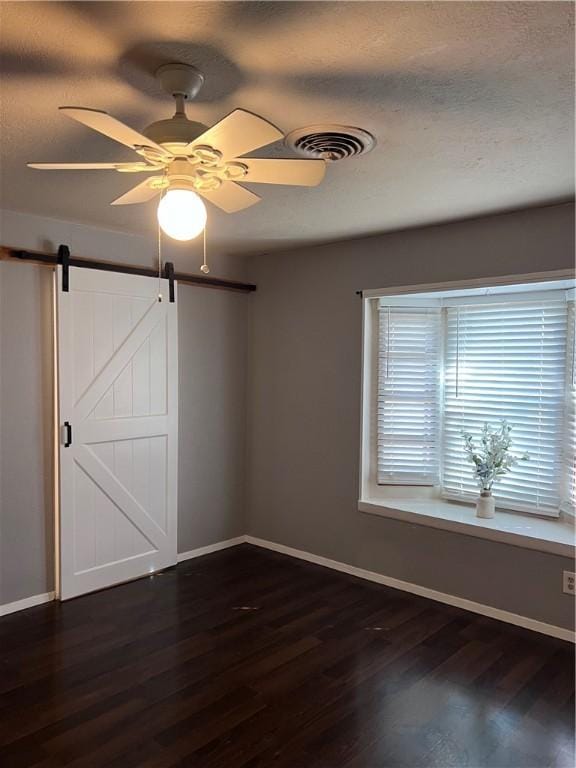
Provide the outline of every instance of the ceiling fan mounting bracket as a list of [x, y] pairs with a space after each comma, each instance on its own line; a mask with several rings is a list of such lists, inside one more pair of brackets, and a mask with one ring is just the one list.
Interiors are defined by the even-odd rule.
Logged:
[[156, 77], [160, 82], [164, 90], [170, 95], [174, 97], [183, 97], [189, 100], [193, 99], [197, 95], [204, 83], [204, 75], [195, 67], [191, 65], [180, 63], [168, 63], [159, 67], [155, 74]]

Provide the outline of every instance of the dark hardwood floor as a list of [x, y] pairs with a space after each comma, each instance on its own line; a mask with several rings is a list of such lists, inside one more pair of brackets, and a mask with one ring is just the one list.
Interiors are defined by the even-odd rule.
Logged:
[[573, 765], [574, 675], [573, 650], [568, 644], [246, 545], [187, 562], [165, 573], [61, 604], [48, 604], [0, 619], [0, 765], [5, 768], [74, 766], [80, 768], [370, 768], [421, 766], [428, 768], [538, 768]]

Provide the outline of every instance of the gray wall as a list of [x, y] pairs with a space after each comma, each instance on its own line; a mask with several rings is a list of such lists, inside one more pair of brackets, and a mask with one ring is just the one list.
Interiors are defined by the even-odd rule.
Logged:
[[179, 525], [178, 546], [179, 552], [242, 535], [246, 527], [244, 510], [246, 425], [246, 377], [248, 312], [252, 296], [180, 285], [179, 290], [179, 368], [180, 382], [179, 421]]
[[[53, 590], [52, 418], [51, 297], [52, 270], [24, 263], [0, 262], [0, 605]], [[244, 532], [245, 411], [247, 314], [251, 296], [179, 285], [180, 450], [179, 455], [179, 512], [178, 551], [183, 552], [236, 536]], [[144, 264], [154, 263], [154, 244], [148, 239], [38, 217], [1, 212], [1, 243], [24, 248], [53, 250], [61, 242], [69, 243], [77, 255]], [[173, 258], [182, 271], [199, 271], [197, 256], [166, 247], [166, 258]], [[241, 277], [240, 262], [220, 259], [213, 270], [214, 275]]]
[[574, 267], [574, 217], [569, 205], [526, 211], [253, 258], [250, 263], [250, 275], [259, 285], [252, 306], [249, 414], [249, 449], [247, 491], [248, 529], [252, 535], [431, 588], [564, 627], [573, 626], [573, 600], [562, 593], [562, 568], [573, 570], [571, 562], [563, 558], [357, 512], [360, 417], [361, 359], [361, 302], [355, 290], [523, 273]]
[[53, 535], [54, 525], [52, 489], [53, 463], [51, 411], [53, 394], [52, 379], [51, 271], [25, 265], [1, 262], [0, 267], [0, 604], [53, 590]]

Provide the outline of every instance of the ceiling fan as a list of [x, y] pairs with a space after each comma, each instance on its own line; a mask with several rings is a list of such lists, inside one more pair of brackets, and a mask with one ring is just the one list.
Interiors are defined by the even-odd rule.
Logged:
[[325, 161], [321, 159], [290, 159], [248, 158], [243, 155], [284, 138], [283, 133], [270, 122], [246, 110], [236, 109], [210, 128], [200, 123], [189, 120], [185, 113], [185, 100], [194, 98], [203, 85], [204, 77], [196, 68], [185, 64], [164, 64], [156, 73], [164, 89], [175, 98], [176, 110], [172, 118], [152, 123], [140, 133], [103, 111], [77, 107], [60, 107], [61, 111], [71, 118], [134, 150], [143, 159], [136, 162], [78, 163], [27, 163], [28, 167], [43, 170], [114, 170], [124, 173], [144, 173], [153, 174], [110, 203], [116, 205], [143, 203], [161, 195], [158, 211], [159, 226], [170, 236], [180, 240], [190, 240], [203, 230], [206, 222], [206, 210], [198, 195], [230, 214], [260, 202], [260, 197], [237, 182], [307, 186], [317, 186], [325, 174]]

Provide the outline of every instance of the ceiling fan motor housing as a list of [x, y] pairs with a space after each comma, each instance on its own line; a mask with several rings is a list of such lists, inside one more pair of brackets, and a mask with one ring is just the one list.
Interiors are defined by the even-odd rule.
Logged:
[[144, 129], [143, 134], [156, 143], [165, 146], [176, 154], [178, 153], [178, 148], [185, 146], [196, 139], [206, 131], [208, 127], [198, 122], [188, 120], [184, 115], [177, 114], [172, 118], [155, 122]]

